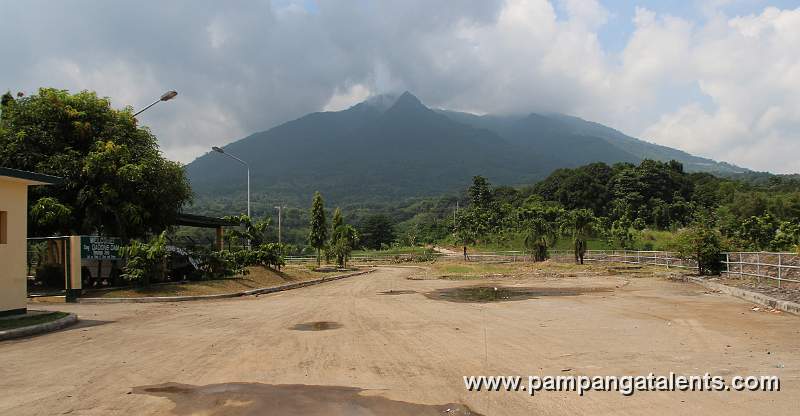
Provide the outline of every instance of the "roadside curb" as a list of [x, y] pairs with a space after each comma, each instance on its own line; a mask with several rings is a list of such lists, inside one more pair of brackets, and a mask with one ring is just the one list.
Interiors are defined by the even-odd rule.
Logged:
[[255, 289], [244, 291], [231, 293], [210, 295], [185, 296], [165, 297], [147, 297], [125, 298], [77, 298], [78, 303], [96, 304], [117, 303], [143, 303], [166, 302], [175, 302], [222, 299], [256, 295], [266, 294], [295, 289], [318, 284], [370, 273], [377, 269], [373, 268], [372, 269], [351, 273], [295, 283], [272, 287]]
[[723, 293], [754, 303], [769, 307], [796, 315], [800, 315], [800, 304], [794, 302], [781, 300], [775, 298], [764, 294], [705, 280], [697, 277], [687, 276], [688, 280], [702, 285], [710, 289], [717, 290]]
[[18, 328], [0, 331], [0, 341], [30, 336], [55, 331], [71, 325], [78, 321], [77, 315], [73, 313], [69, 313], [68, 315], [54, 321]]

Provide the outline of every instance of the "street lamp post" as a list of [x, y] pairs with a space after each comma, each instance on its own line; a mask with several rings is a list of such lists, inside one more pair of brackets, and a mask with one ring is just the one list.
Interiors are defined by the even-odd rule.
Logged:
[[[215, 146], [211, 148], [214, 151], [229, 157], [237, 161], [245, 166], [247, 171], [247, 215], [252, 221], [250, 203], [250, 168], [248, 163], [241, 159], [227, 152], [223, 149], [219, 147]], [[248, 248], [250, 248], [250, 242], [248, 239]]]
[[150, 108], [156, 104], [162, 101], [166, 101], [170, 100], [179, 94], [174, 90], [170, 90], [163, 94], [160, 98], [144, 108], [137, 112], [133, 115], [134, 117], [140, 114], [146, 110]]

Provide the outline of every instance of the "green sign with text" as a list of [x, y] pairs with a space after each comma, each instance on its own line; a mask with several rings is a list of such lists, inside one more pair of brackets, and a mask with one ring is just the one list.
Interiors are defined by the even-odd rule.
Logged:
[[81, 259], [100, 260], [116, 260], [120, 259], [119, 253], [120, 245], [120, 239], [112, 237], [90, 236], [81, 236]]

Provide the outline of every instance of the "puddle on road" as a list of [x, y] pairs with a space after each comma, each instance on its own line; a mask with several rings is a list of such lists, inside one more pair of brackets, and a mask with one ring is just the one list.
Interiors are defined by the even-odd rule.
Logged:
[[251, 415], [366, 415], [396, 415], [400, 416], [423, 415], [434, 415], [483, 416], [463, 405], [450, 403], [441, 405], [429, 405], [393, 400], [380, 396], [359, 394], [365, 390], [358, 388], [338, 386], [296, 385], [275, 385], [256, 383], [229, 383], [200, 386], [174, 383], [166, 383], [161, 385], [134, 387], [133, 392], [137, 394], [143, 394], [166, 398], [174, 402], [173, 415], [189, 415], [200, 414], [213, 416], [233, 414], [246, 416]]
[[566, 287], [562, 288], [556, 287], [548, 288], [488, 286], [468, 286], [466, 287], [461, 287], [442, 289], [427, 293], [426, 297], [437, 300], [444, 300], [454, 302], [476, 302], [480, 303], [525, 300], [543, 297], [577, 296], [586, 293], [608, 292], [610, 289], [600, 288], [584, 288]]
[[300, 323], [293, 326], [289, 329], [303, 331], [317, 331], [330, 330], [337, 329], [343, 326], [337, 322], [327, 321], [319, 321], [313, 322]]
[[390, 291], [378, 292], [379, 295], [398, 295], [413, 294], [418, 293], [414, 290], [388, 290]]

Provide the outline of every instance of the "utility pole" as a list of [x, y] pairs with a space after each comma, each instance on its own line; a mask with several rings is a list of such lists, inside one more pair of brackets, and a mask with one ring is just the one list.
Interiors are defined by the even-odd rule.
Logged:
[[281, 234], [281, 230], [282, 226], [281, 227], [282, 210], [282, 206], [273, 207], [278, 210], [278, 243], [281, 244], [282, 240]]

